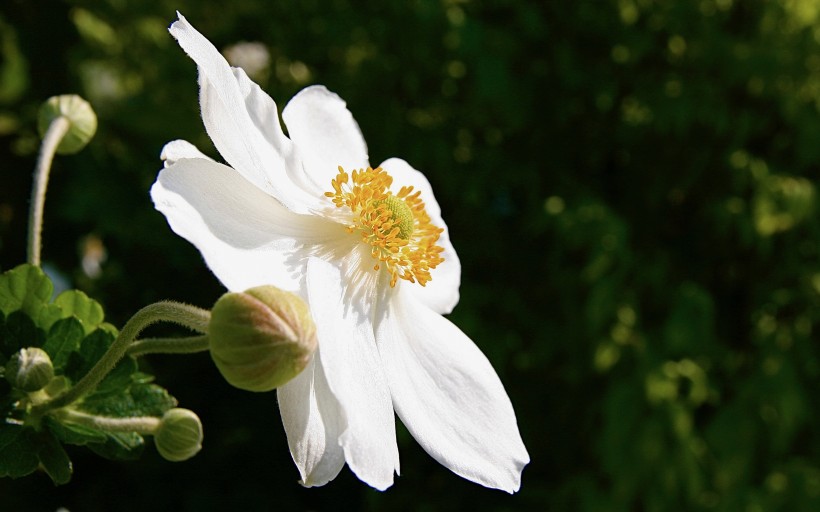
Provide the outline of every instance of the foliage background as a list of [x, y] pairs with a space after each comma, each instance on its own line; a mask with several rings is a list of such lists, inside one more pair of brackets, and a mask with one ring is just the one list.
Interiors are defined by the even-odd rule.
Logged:
[[[280, 105], [308, 83], [323, 83], [346, 99], [369, 143], [372, 162], [399, 155], [427, 174], [435, 189], [464, 266], [461, 304], [451, 316], [491, 359], [512, 398], [532, 461], [524, 473], [522, 491], [512, 497], [465, 482], [437, 464], [401, 429], [402, 476], [385, 494], [370, 490], [346, 470], [323, 489], [302, 489], [288, 452], [273, 396], [242, 393], [224, 383], [206, 355], [153, 357], [145, 362], [183, 406], [196, 410], [205, 424], [205, 449], [188, 463], [167, 463], [149, 449], [139, 463], [112, 463], [75, 448], [73, 483], [56, 489], [44, 475], [0, 482], [3, 510], [302, 510], [713, 510], [717, 511], [820, 510], [820, 363], [817, 340], [820, 315], [820, 223], [815, 208], [820, 160], [820, 3], [816, 0], [610, 0], [567, 2], [509, 0], [363, 1], [70, 0], [56, 1], [3, 0], [0, 10], [0, 265], [6, 270], [24, 260], [27, 204], [37, 147], [36, 109], [51, 94], [79, 93], [93, 104], [100, 119], [99, 133], [85, 151], [55, 162], [46, 210], [44, 260], [74, 285], [104, 304], [110, 321], [120, 324], [146, 303], [170, 297], [208, 308], [222, 292], [195, 249], [173, 234], [148, 197], [164, 142], [183, 137], [216, 157], [198, 116], [196, 68], [165, 30], [178, 9], [222, 50], [242, 40], [263, 43], [271, 63], [256, 79]], [[103, 246], [107, 255], [99, 276], [82, 268]]]

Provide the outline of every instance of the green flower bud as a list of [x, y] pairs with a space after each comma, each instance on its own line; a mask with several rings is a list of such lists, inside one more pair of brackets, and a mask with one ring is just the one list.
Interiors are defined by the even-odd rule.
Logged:
[[41, 389], [51, 382], [54, 376], [54, 372], [52, 362], [49, 356], [44, 350], [34, 347], [21, 349], [10, 358], [5, 367], [5, 377], [14, 387], [27, 392], [33, 392]]
[[157, 449], [161, 456], [167, 460], [174, 462], [187, 460], [195, 455], [202, 449], [203, 431], [201, 421], [193, 411], [187, 409], [175, 408], [167, 411], [162, 417], [159, 425], [154, 433], [154, 441]]
[[211, 356], [225, 379], [233, 386], [247, 391], [269, 391], [284, 384], [300, 373], [308, 363], [317, 345], [314, 325], [308, 307], [298, 296], [271, 286], [261, 286], [238, 293], [227, 293], [219, 299], [212, 310], [208, 333]]
[[56, 151], [61, 154], [70, 154], [78, 152], [89, 142], [96, 132], [97, 124], [97, 117], [90, 104], [77, 95], [62, 95], [49, 98], [40, 108], [38, 119], [38, 130], [43, 137], [52, 122], [59, 117], [64, 117], [68, 120], [70, 125], [68, 131], [59, 144]]

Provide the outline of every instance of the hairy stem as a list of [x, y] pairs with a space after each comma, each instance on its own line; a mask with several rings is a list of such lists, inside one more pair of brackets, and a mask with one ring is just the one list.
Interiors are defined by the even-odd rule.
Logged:
[[62, 408], [74, 402], [95, 388], [114, 367], [125, 354], [132, 342], [136, 339], [140, 332], [150, 325], [162, 321], [173, 322], [202, 333], [206, 332], [210, 315], [209, 311], [189, 305], [170, 301], [163, 301], [146, 306], [138, 311], [125, 325], [108, 350], [89, 372], [71, 388], [49, 401], [32, 408], [31, 415], [36, 418], [50, 410]]
[[101, 416], [82, 412], [67, 408], [53, 413], [53, 417], [61, 422], [77, 424], [98, 430], [109, 432], [135, 432], [141, 434], [153, 434], [156, 430], [160, 423], [160, 418], [148, 416], [138, 417], [117, 418]]
[[193, 353], [207, 351], [209, 348], [209, 340], [207, 335], [178, 338], [152, 338], [136, 340], [128, 347], [127, 354], [133, 357], [135, 357], [151, 353], [178, 354]]
[[44, 204], [50, 171], [54, 155], [59, 144], [70, 128], [70, 122], [66, 117], [60, 116], [53, 120], [43, 138], [37, 163], [35, 169], [29, 216], [28, 247], [28, 262], [33, 265], [40, 266], [41, 242]]

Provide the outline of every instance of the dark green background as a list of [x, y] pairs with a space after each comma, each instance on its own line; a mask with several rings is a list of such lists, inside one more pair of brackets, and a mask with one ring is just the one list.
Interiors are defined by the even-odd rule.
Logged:
[[[164, 142], [183, 137], [216, 157], [199, 118], [195, 67], [166, 31], [178, 9], [221, 50], [242, 40], [263, 42], [271, 54], [271, 65], [258, 82], [281, 105], [304, 85], [321, 82], [344, 98], [362, 127], [373, 163], [397, 155], [424, 171], [433, 185], [463, 264], [462, 300], [450, 318], [471, 336], [493, 362], [512, 399], [532, 462], [524, 471], [522, 490], [513, 497], [463, 481], [435, 462], [400, 428], [401, 478], [382, 494], [357, 481], [347, 469], [324, 489], [302, 489], [289, 454], [273, 394], [247, 394], [228, 387], [206, 356], [154, 356], [145, 361], [163, 385], [203, 418], [206, 434], [203, 452], [187, 463], [165, 463], [150, 446], [139, 463], [112, 463], [75, 448], [73, 483], [56, 489], [44, 475], [0, 482], [0, 509], [96, 511], [167, 510], [445, 510], [719, 511], [820, 510], [820, 364], [817, 333], [820, 316], [820, 221], [814, 207], [820, 163], [820, 6], [816, 0], [695, 0], [319, 2], [162, 0], [157, 2], [4, 0], [0, 7], [0, 262], [4, 270], [24, 261], [28, 193], [39, 140], [34, 129], [37, 105], [53, 94], [79, 93], [91, 102], [99, 115], [99, 133], [84, 152], [56, 160], [46, 209], [44, 260], [105, 306], [110, 320], [119, 325], [145, 303], [167, 298], [209, 307], [222, 291], [194, 248], [173, 234], [148, 197]], [[80, 241], [89, 234], [101, 239], [109, 254], [100, 278], [82, 274]]]

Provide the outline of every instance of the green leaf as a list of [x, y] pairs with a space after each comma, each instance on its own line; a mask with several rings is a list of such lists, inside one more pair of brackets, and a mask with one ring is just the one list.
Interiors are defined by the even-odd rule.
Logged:
[[178, 402], [174, 397], [169, 394], [167, 390], [155, 384], [142, 384], [132, 386], [131, 393], [135, 403], [137, 415], [153, 416], [160, 417], [168, 410], [176, 406]]
[[57, 321], [67, 316], [63, 314], [61, 309], [57, 304], [45, 304], [39, 311], [39, 314], [34, 318], [36, 325], [45, 331], [48, 331], [53, 325]]
[[50, 280], [39, 267], [27, 264], [22, 264], [0, 276], [0, 310], [7, 314], [16, 310], [22, 310], [33, 318], [37, 318], [42, 307], [49, 302], [53, 291], [53, 285]]
[[28, 347], [38, 347], [42, 346], [45, 339], [45, 334], [43, 330], [37, 328], [31, 318], [21, 311], [15, 311], [8, 315], [0, 333], [0, 348], [6, 357], [9, 357], [21, 348]]
[[43, 468], [56, 485], [66, 484], [70, 481], [72, 473], [72, 464], [67, 454], [62, 446], [52, 433], [48, 431], [37, 432], [36, 437], [39, 449], [37, 453], [37, 456]]
[[107, 438], [105, 434], [99, 431], [79, 425], [69, 423], [65, 424], [59, 422], [50, 417], [46, 417], [44, 421], [45, 425], [54, 435], [57, 439], [66, 444], [81, 445], [86, 445], [92, 443], [102, 443], [106, 442]]
[[96, 392], [85, 399], [79, 408], [84, 411], [94, 414], [113, 417], [156, 416], [155, 417], [163, 416], [164, 412], [177, 405], [177, 400], [163, 388], [155, 384], [139, 384], [133, 383], [124, 392], [116, 393], [110, 391], [102, 392]]
[[135, 460], [139, 458], [143, 450], [145, 442], [141, 435], [134, 433], [112, 433], [107, 435], [107, 440], [103, 443], [95, 443], [87, 445], [90, 449], [101, 456], [113, 460]]
[[84, 329], [86, 335], [90, 334], [104, 319], [104, 314], [102, 306], [81, 291], [75, 290], [67, 290], [60, 294], [55, 300], [55, 304], [60, 307], [64, 316], [67, 317], [72, 315], [80, 321]]
[[48, 333], [43, 348], [50, 355], [55, 370], [62, 370], [66, 365], [71, 354], [79, 350], [82, 341], [84, 337], [84, 331], [83, 327], [78, 319], [71, 317], [56, 321]]
[[134, 358], [126, 356], [109, 373], [97, 387], [95, 393], [103, 394], [120, 392], [127, 390], [132, 381], [131, 376], [137, 371], [138, 365]]
[[16, 478], [30, 474], [37, 469], [39, 463], [37, 455], [38, 447], [32, 436], [34, 432], [32, 429], [12, 424], [0, 423], [0, 478], [5, 476]]
[[80, 345], [79, 351], [72, 354], [71, 355], [65, 369], [65, 375], [75, 382], [85, 375], [103, 355], [114, 340], [114, 335], [107, 331], [102, 329], [97, 329], [83, 339]]
[[78, 409], [93, 414], [112, 417], [121, 417], [138, 416], [134, 412], [137, 408], [132, 396], [127, 390], [121, 393], [101, 393], [95, 392], [84, 399]]

